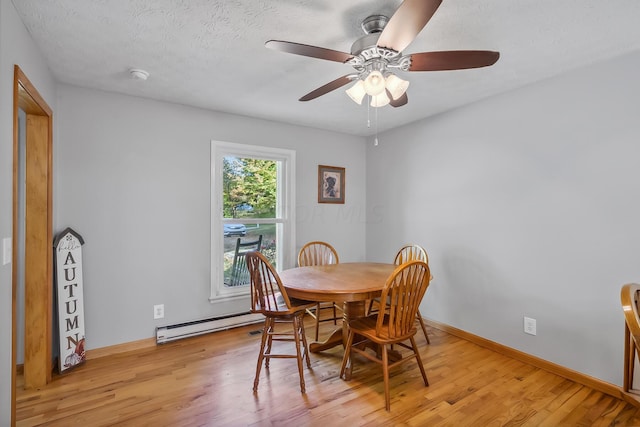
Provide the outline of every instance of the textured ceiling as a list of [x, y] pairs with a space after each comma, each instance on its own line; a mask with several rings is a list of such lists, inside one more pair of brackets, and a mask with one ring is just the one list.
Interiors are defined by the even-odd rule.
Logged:
[[[352, 71], [348, 65], [265, 49], [264, 42], [270, 39], [286, 40], [349, 52], [353, 42], [363, 34], [359, 24], [366, 16], [379, 13], [391, 16], [402, 1], [392, 0], [12, 0], [24, 23], [41, 50], [57, 80], [69, 84], [172, 102], [214, 110], [361, 135], [373, 135], [376, 126], [367, 127], [367, 107], [354, 104], [341, 88], [312, 101], [299, 102], [298, 98], [324, 84]], [[495, 50], [501, 52], [501, 59], [492, 67], [468, 70], [401, 73], [411, 83], [408, 90], [409, 104], [399, 108], [385, 107], [378, 109], [377, 127], [380, 132], [588, 64], [640, 49], [640, 0], [444, 0], [432, 19], [404, 53], [438, 50]], [[128, 72], [129, 68], [141, 68], [151, 73], [147, 81], [133, 80]]]

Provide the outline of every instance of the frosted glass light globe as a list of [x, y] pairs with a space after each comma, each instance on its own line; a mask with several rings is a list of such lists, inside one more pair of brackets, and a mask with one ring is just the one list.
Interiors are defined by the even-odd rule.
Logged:
[[373, 96], [381, 94], [385, 91], [385, 79], [383, 75], [378, 71], [374, 69], [367, 77], [364, 81], [364, 88], [367, 94]]

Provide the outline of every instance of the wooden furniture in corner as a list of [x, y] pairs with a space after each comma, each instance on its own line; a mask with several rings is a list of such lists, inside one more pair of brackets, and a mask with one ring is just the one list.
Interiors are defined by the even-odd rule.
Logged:
[[639, 312], [640, 292], [640, 284], [631, 283], [623, 285], [621, 292], [621, 303], [625, 319], [624, 367], [623, 386], [624, 391], [629, 393], [640, 394], [638, 390], [633, 388], [634, 371], [636, 356], [640, 354], [640, 316]]

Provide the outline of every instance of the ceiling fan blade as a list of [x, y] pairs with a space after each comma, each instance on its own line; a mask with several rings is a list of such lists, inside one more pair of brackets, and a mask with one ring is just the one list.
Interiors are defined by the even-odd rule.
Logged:
[[499, 52], [491, 51], [464, 50], [458, 51], [448, 51], [426, 52], [411, 54], [411, 64], [408, 71], [431, 71], [452, 70], [476, 68], [490, 66], [497, 62], [500, 56]]
[[395, 100], [390, 96], [389, 95], [390, 101], [389, 105], [393, 106], [394, 107], [399, 107], [407, 104], [408, 100], [408, 96], [407, 96], [406, 92], [401, 96]]
[[292, 42], [275, 40], [270, 40], [265, 43], [265, 47], [289, 53], [311, 57], [343, 63], [353, 58], [353, 55], [347, 53], [319, 47]]
[[316, 89], [300, 98], [299, 101], [308, 101], [314, 99], [327, 93], [337, 89], [351, 82], [353, 78], [353, 74], [349, 74], [338, 78]]
[[402, 52], [415, 38], [431, 18], [443, 0], [405, 0], [398, 8], [386, 25], [379, 38], [377, 44], [380, 47], [392, 49], [398, 52]]

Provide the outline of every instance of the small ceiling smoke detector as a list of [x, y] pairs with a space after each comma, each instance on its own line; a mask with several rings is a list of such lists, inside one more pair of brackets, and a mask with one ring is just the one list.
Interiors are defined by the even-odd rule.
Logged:
[[130, 73], [133, 78], [139, 80], [145, 80], [149, 77], [149, 73], [147, 71], [140, 69], [130, 69]]

